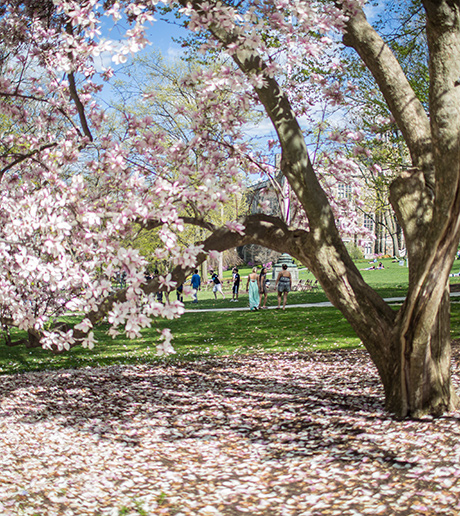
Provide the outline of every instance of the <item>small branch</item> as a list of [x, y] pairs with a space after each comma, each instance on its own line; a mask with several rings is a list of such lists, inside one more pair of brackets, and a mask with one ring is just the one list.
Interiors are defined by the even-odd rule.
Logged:
[[[184, 223], [202, 228], [212, 232], [216, 230], [216, 226], [213, 224], [202, 219], [198, 217], [193, 217], [188, 216], [184, 217], [181, 217], [181, 219]], [[163, 226], [163, 222], [156, 220], [152, 220], [144, 221], [140, 219], [135, 219], [137, 224], [141, 225], [142, 229], [148, 230], [152, 230], [157, 228]]]
[[37, 149], [27, 154], [23, 154], [21, 155], [15, 160], [0, 170], [0, 179], [2, 178], [5, 173], [6, 172], [11, 168], [25, 160], [32, 157], [36, 154], [41, 152], [46, 149], [55, 147], [57, 144], [56, 142], [44, 145]]
[[6, 92], [0, 92], [0, 97], [4, 97], [7, 98], [12, 97], [25, 100], [32, 100], [32, 101], [48, 103], [49, 101], [46, 99], [38, 97], [31, 95], [22, 94], [17, 92], [12, 93]]
[[88, 137], [91, 142], [93, 141], [93, 137], [88, 125], [83, 105], [79, 97], [77, 92], [74, 74], [73, 72], [68, 73], [69, 85], [69, 90], [71, 97], [75, 104], [79, 115], [80, 121], [84, 134]]
[[207, 222], [199, 218], [191, 217], [181, 217], [182, 221], [186, 224], [191, 224], [189, 225], [197, 226], [212, 232], [216, 230], [216, 226], [210, 222]]

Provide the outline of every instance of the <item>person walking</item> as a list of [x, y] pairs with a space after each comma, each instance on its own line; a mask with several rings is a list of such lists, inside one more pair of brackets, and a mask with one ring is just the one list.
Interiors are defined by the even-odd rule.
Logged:
[[198, 303], [197, 294], [198, 290], [200, 290], [201, 280], [201, 278], [198, 273], [198, 269], [195, 269], [193, 276], [192, 274], [191, 283], [192, 291], [193, 303]]
[[183, 284], [180, 284], [176, 289], [176, 293], [177, 299], [178, 301], [183, 302]]
[[232, 299], [229, 301], [235, 302], [239, 301], [238, 300], [240, 282], [240, 276], [237, 268], [235, 267], [232, 272], [233, 278], [232, 295]]
[[[264, 267], [263, 266], [259, 275], [258, 283], [259, 293], [260, 298], [259, 299], [259, 304], [260, 308], [263, 309], [267, 309], [267, 306], [266, 306], [268, 294], [267, 289], [267, 279], [266, 268]], [[262, 299], [264, 296], [264, 301], [263, 306], [261, 306], [260, 305], [262, 305]]]
[[[154, 294], [158, 302], [163, 304], [163, 293], [162, 291], [158, 291], [155, 293]], [[154, 269], [154, 274], [152, 278], [153, 279], [157, 278], [158, 279], [160, 275], [158, 269]]]
[[213, 288], [213, 292], [216, 300], [217, 298], [217, 292], [220, 292], [223, 298], [225, 298], [225, 294], [223, 292], [221, 279], [219, 278], [217, 273], [212, 270], [211, 271], [211, 281], [214, 283]]
[[279, 273], [275, 283], [275, 289], [277, 289], [278, 299], [278, 304], [277, 309], [280, 309], [281, 299], [283, 293], [283, 310], [285, 310], [288, 292], [291, 290], [291, 273], [287, 269], [287, 264], [283, 264], [282, 269]]
[[258, 280], [257, 267], [254, 267], [248, 277], [246, 290], [248, 291], [249, 297], [249, 302], [250, 310], [259, 310], [259, 293]]

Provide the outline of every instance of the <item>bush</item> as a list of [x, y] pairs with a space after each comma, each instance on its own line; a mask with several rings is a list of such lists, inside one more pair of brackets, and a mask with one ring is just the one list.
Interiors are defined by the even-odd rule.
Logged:
[[363, 253], [361, 249], [352, 242], [348, 242], [345, 244], [351, 258], [354, 260], [359, 260], [364, 258]]

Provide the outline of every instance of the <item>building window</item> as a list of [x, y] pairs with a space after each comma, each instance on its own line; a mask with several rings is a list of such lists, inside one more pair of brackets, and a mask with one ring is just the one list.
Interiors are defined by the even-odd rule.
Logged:
[[373, 253], [373, 244], [369, 242], [366, 242], [364, 246], [364, 254], [366, 258], [370, 257]]
[[365, 214], [364, 217], [364, 227], [370, 231], [373, 231], [374, 227], [374, 223], [372, 218], [369, 215]]
[[351, 185], [342, 183], [338, 184], [338, 198], [341, 199], [347, 198], [350, 199], [352, 195], [352, 189]]

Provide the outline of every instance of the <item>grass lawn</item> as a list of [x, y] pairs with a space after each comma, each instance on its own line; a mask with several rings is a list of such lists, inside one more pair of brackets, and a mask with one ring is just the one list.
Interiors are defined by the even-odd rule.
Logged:
[[[113, 340], [104, 334], [105, 325], [95, 330], [99, 343], [93, 351], [77, 347], [68, 352], [58, 355], [42, 349], [27, 349], [22, 346], [10, 347], [0, 343], [0, 374], [52, 369], [94, 367], [107, 365], [147, 363], [154, 361], [174, 362], [179, 360], [194, 360], [201, 357], [243, 354], [248, 353], [305, 351], [361, 347], [361, 343], [341, 314], [335, 308], [321, 307], [307, 308], [290, 308], [285, 311], [269, 310], [256, 312], [242, 311], [210, 312], [186, 312], [181, 319], [173, 321], [157, 320], [152, 328], [144, 330], [141, 338], [131, 341], [122, 337]], [[404, 296], [407, 288], [407, 268], [384, 259], [385, 270], [361, 271], [366, 280], [384, 297]], [[200, 292], [198, 305], [193, 305], [189, 299], [184, 300], [186, 308], [231, 308], [247, 306], [247, 295], [244, 291], [245, 277], [249, 270], [242, 269], [242, 291], [239, 303], [231, 303], [228, 291], [226, 300], [219, 297], [216, 301], [210, 289]], [[171, 328], [174, 334], [173, 344], [178, 354], [167, 358], [156, 357], [157, 329], [161, 330], [166, 327]], [[322, 288], [308, 292], [293, 292], [289, 294], [288, 303], [293, 304], [322, 302], [327, 300]], [[460, 309], [458, 304], [452, 303], [452, 336], [457, 339], [460, 335]], [[276, 293], [269, 294], [269, 306], [276, 306]], [[304, 279], [312, 279], [311, 273], [304, 269], [299, 276]], [[460, 272], [460, 261], [455, 261], [453, 272]], [[357, 264], [361, 270], [368, 266], [368, 262], [362, 261]], [[66, 321], [72, 324], [76, 319], [69, 316]], [[22, 332], [15, 331], [19, 338]]]
[[[404, 296], [407, 290], [408, 280], [408, 268], [397, 263], [390, 259], [381, 260], [384, 264], [385, 268], [381, 270], [364, 270], [373, 264], [366, 260], [361, 260], [356, 263], [358, 269], [360, 269], [364, 279], [367, 282], [383, 297], [397, 297]], [[208, 285], [205, 290], [199, 291], [199, 308], [213, 308], [236, 307], [230, 302], [231, 296], [231, 289], [224, 291], [226, 297], [224, 300], [219, 293], [216, 301], [212, 292], [212, 286]], [[290, 293], [288, 302], [292, 304], [296, 303], [314, 303], [327, 301], [327, 298], [322, 289], [320, 288], [312, 291], [304, 292], [294, 292]], [[245, 291], [247, 278], [252, 269], [248, 268], [239, 268], [241, 279], [240, 292], [241, 304], [247, 303], [248, 297]], [[299, 279], [315, 281], [313, 274], [305, 268], [299, 270]], [[460, 272], [460, 261], [456, 261], [452, 272]], [[186, 308], [195, 308], [190, 299], [185, 299], [185, 304]], [[271, 292], [270, 296], [272, 305], [276, 303], [276, 294]], [[231, 271], [225, 271], [224, 276], [224, 281], [231, 276]], [[453, 281], [458, 280], [460, 283], [460, 278], [452, 278]], [[269, 272], [269, 279], [274, 283]]]
[[[104, 325], [95, 331], [100, 343], [92, 350], [77, 347], [68, 352], [57, 355], [41, 348], [27, 349], [22, 346], [12, 347], [0, 345], [0, 373], [10, 373], [49, 369], [91, 367], [119, 364], [149, 363], [153, 360], [170, 362], [184, 359], [191, 360], [210, 355], [228, 355], [250, 353], [292, 351], [357, 347], [360, 343], [353, 331], [335, 308], [315, 308], [310, 309], [294, 308], [284, 311], [271, 310], [256, 312], [255, 311], [185, 313], [180, 319], [173, 321], [160, 320], [150, 329], [143, 330], [142, 338], [131, 341], [121, 336], [114, 340], [104, 334]], [[156, 328], [161, 328], [170, 327], [174, 334], [173, 344], [178, 354], [165, 359], [156, 357]], [[72, 324], [72, 318], [68, 316], [67, 321]]]

